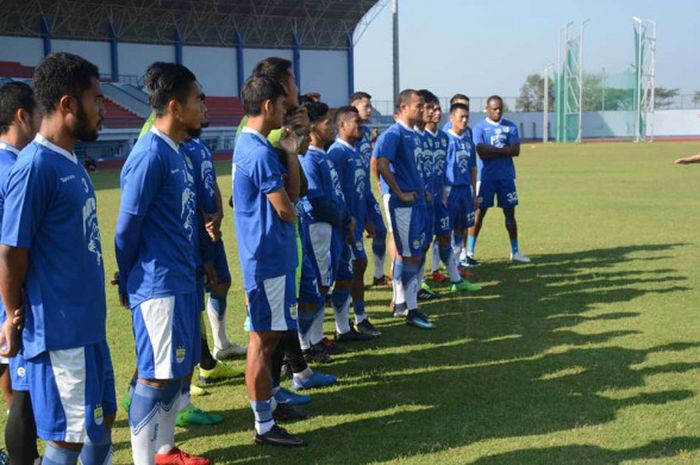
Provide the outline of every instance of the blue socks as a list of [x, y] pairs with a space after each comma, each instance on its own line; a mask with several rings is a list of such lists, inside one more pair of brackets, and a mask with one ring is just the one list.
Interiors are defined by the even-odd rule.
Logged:
[[132, 430], [132, 434], [139, 434], [140, 430], [151, 418], [159, 413], [159, 405], [164, 391], [141, 383], [137, 383], [134, 389], [129, 411], [129, 423]]
[[405, 292], [406, 304], [409, 310], [414, 310], [418, 308], [417, 298], [418, 290], [420, 285], [418, 273], [419, 275], [420, 264], [414, 263], [403, 263], [403, 271], [401, 278]]
[[514, 255], [518, 253], [519, 253], [518, 239], [512, 239], [510, 240], [511, 248], [511, 253]]
[[396, 306], [398, 306], [406, 303], [405, 288], [402, 279], [404, 264], [398, 257], [394, 259], [393, 266], [393, 282], [394, 302]]
[[272, 398], [264, 401], [249, 401], [254, 414], [255, 420], [255, 429], [258, 434], [265, 434], [275, 425], [272, 415], [273, 407], [272, 402]]
[[227, 299], [226, 295], [222, 296], [218, 296], [210, 292], [209, 299], [209, 305], [220, 318], [223, 317], [226, 311]]
[[471, 234], [468, 238], [467, 251], [468, 255], [473, 256], [474, 254], [476, 242], [476, 236], [471, 236]]
[[111, 464], [112, 447], [111, 430], [105, 432], [105, 436], [101, 442], [89, 442], [84, 443], [82, 450], [80, 453], [80, 461], [82, 465], [102, 465]]
[[373, 237], [371, 248], [372, 247], [373, 254], [380, 257], [384, 257], [386, 252], [386, 236], [378, 236]]
[[67, 449], [59, 448], [47, 443], [42, 461], [42, 464], [47, 465], [76, 465], [80, 454], [80, 451], [71, 451]]

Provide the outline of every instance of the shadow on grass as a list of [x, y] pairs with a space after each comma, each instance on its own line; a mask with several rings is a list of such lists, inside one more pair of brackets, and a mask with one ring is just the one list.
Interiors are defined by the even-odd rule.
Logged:
[[[695, 394], [687, 389], [625, 394], [628, 389], [644, 390], [646, 376], [657, 373], [679, 373], [700, 368], [700, 363], [672, 363], [652, 367], [636, 368], [655, 353], [690, 350], [700, 344], [683, 342], [640, 348], [621, 347], [616, 338], [644, 336], [633, 324], [640, 311], [595, 312], [600, 304], [623, 303], [648, 294], [684, 291], [686, 277], [667, 267], [654, 267], [660, 255], [684, 244], [651, 244], [539, 256], [532, 265], [512, 267], [501, 263], [483, 265], [478, 274], [485, 282], [497, 281], [479, 294], [424, 304], [422, 308], [436, 320], [439, 331], [421, 332], [395, 320], [377, 318], [384, 336], [338, 358], [336, 363], [321, 370], [341, 375], [338, 388], [315, 392], [309, 411], [321, 419], [313, 424], [290, 427], [310, 441], [308, 449], [292, 451], [246, 445], [222, 445], [207, 453], [232, 461], [359, 464], [392, 460], [463, 446], [494, 438], [513, 438], [572, 430], [612, 422], [622, 408], [641, 405], [661, 405], [688, 399]], [[479, 465], [609, 463], [671, 455], [700, 448], [700, 438], [677, 437], [633, 449], [615, 450], [583, 445], [526, 449], [485, 457], [474, 462]], [[576, 325], [604, 321], [607, 331], [585, 334]], [[235, 411], [236, 419], [250, 425], [250, 413]], [[614, 270], [625, 262], [625, 270]], [[639, 269], [629, 270], [639, 261]]]

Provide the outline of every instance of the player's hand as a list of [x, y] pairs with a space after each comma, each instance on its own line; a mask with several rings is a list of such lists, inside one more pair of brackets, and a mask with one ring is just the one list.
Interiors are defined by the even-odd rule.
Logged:
[[376, 237], [376, 227], [372, 221], [368, 219], [365, 225], [365, 231], [367, 232], [367, 236], [368, 238], [372, 238]]
[[218, 284], [218, 276], [215, 268], [212, 262], [205, 262], [203, 265], [205, 281], [205, 286], [209, 287]]
[[0, 329], [0, 346], [4, 346], [0, 351], [0, 356], [10, 358], [16, 356], [20, 349], [21, 343], [21, 335], [20, 331], [14, 323], [15, 322], [8, 319], [5, 321]]
[[296, 135], [287, 127], [282, 127], [281, 130], [280, 145], [283, 150], [288, 154], [292, 154], [296, 155], [300, 146], [299, 142], [300, 142]]
[[347, 224], [346, 242], [351, 245], [354, 241], [354, 230], [356, 225], [356, 221], [354, 217], [350, 217], [350, 219]]
[[425, 196], [426, 202], [432, 202], [432, 195], [427, 191], [425, 191]]
[[370, 139], [371, 143], [374, 143], [376, 140], [379, 134], [379, 132], [378, 128], [374, 127], [376, 128], [372, 128], [370, 134]]
[[683, 165], [692, 164], [692, 162], [689, 158], [685, 157], [687, 158], [680, 158], [674, 161], [676, 162], [673, 163]]
[[414, 203], [417, 196], [417, 193], [414, 191], [410, 192], [402, 192], [398, 194], [399, 199], [401, 202], [410, 204]]
[[24, 316], [24, 306], [21, 306], [21, 307], [15, 310], [13, 314], [12, 323], [17, 329], [19, 331], [23, 330]]
[[309, 134], [310, 130], [310, 120], [306, 108], [302, 106], [295, 108], [290, 114], [288, 114], [285, 119], [285, 126], [291, 129], [297, 136], [305, 136]]
[[118, 293], [119, 301], [121, 306], [128, 309], [130, 308], [128, 300], [128, 296], [126, 292], [122, 288], [120, 284], [119, 272], [114, 272], [113, 278], [109, 283], [114, 286], [118, 286]]

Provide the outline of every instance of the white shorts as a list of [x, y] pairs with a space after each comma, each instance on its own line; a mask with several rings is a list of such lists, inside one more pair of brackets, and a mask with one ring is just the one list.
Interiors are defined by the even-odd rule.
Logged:
[[313, 258], [319, 271], [319, 286], [329, 286], [331, 283], [331, 263], [330, 254], [332, 234], [332, 226], [328, 223], [319, 222], [309, 224], [309, 234]]
[[383, 194], [382, 199], [383, 204], [384, 208], [385, 221], [387, 226], [387, 229], [389, 233], [393, 233], [393, 229], [390, 212], [389, 211], [389, 203], [391, 195], [392, 194], [386, 193], [388, 194]]

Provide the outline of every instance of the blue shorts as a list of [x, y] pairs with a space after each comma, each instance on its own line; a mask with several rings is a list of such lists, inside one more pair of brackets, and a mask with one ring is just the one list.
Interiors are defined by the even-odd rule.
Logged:
[[215, 243], [215, 250], [213, 260], [214, 265], [217, 276], [217, 283], [231, 283], [231, 276], [228, 264], [225, 250], [223, 240], [219, 240], [219, 241]]
[[367, 256], [366, 251], [364, 245], [363, 237], [365, 226], [364, 222], [357, 221], [354, 231], [354, 243], [350, 245], [351, 253], [351, 260], [366, 260]]
[[335, 282], [340, 281], [353, 280], [352, 259], [352, 252], [350, 246], [340, 232], [334, 229], [332, 234], [331, 243], [331, 258], [332, 280]]
[[423, 255], [425, 246], [427, 242], [427, 238], [425, 229], [427, 212], [425, 203], [414, 204], [409, 206], [404, 206], [392, 195], [389, 201], [389, 210], [396, 247], [399, 255], [405, 257], [418, 257]]
[[29, 391], [29, 381], [26, 372], [26, 361], [21, 351], [14, 357], [9, 359], [9, 365], [11, 384], [12, 391]]
[[132, 318], [136, 349], [138, 374], [139, 378], [164, 380], [181, 378], [189, 374], [200, 361], [201, 353], [201, 327], [199, 298], [198, 291], [189, 293], [155, 298], [143, 302], [132, 308]]
[[437, 236], [444, 236], [450, 234], [452, 229], [451, 227], [450, 216], [449, 211], [446, 205], [444, 204], [442, 199], [434, 199], [434, 234]]
[[447, 206], [449, 212], [451, 226], [455, 229], [465, 229], [474, 225], [474, 208], [472, 195], [470, 186], [452, 186], [449, 192]]
[[478, 190], [478, 203], [480, 208], [491, 208], [494, 204], [494, 197], [497, 197], [498, 203], [498, 207], [503, 208], [513, 208], [518, 205], [518, 197], [515, 183], [515, 179], [502, 179], [500, 180], [481, 180]]
[[26, 361], [26, 367], [30, 385], [30, 394], [38, 435], [42, 440], [83, 443], [89, 440], [96, 443], [105, 437], [104, 418], [114, 414], [117, 409], [113, 368], [107, 342], [103, 341], [89, 346], [55, 351], [46, 351]]
[[385, 225], [380, 207], [373, 194], [368, 197], [367, 219], [367, 223], [371, 222], [374, 226], [376, 231], [375, 238], [386, 238], [387, 233], [387, 229]]
[[246, 290], [248, 304], [246, 321], [244, 327], [247, 331], [260, 332], [297, 330], [297, 314], [295, 276], [295, 270], [291, 270], [288, 274], [261, 280], [252, 288]]
[[313, 258], [308, 254], [306, 250], [303, 250], [299, 287], [298, 298], [299, 303], [314, 304], [319, 305], [323, 300], [319, 290], [318, 279], [319, 273], [315, 265]]
[[425, 231], [426, 236], [425, 247], [429, 246], [432, 242], [434, 234], [435, 213], [434, 202], [432, 201], [426, 203]]

